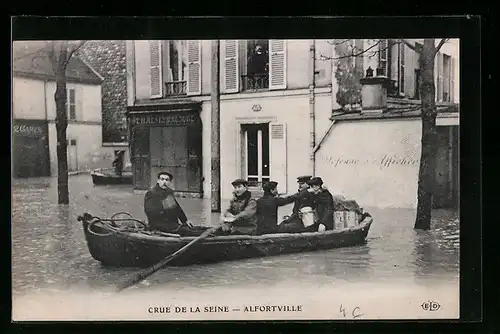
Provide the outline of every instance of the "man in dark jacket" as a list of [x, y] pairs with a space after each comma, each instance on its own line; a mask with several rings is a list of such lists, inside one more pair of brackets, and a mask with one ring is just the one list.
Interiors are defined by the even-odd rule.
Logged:
[[160, 172], [157, 177], [157, 184], [146, 193], [144, 199], [144, 209], [151, 229], [169, 233], [178, 233], [193, 228], [193, 224], [188, 220], [183, 210], [177, 201], [171, 188], [171, 183], [173, 179], [173, 175], [167, 172]]
[[314, 194], [314, 206], [318, 219], [318, 223], [324, 225], [327, 230], [332, 230], [334, 225], [333, 221], [334, 209], [333, 196], [327, 189], [323, 187], [323, 180], [319, 177], [313, 177], [308, 183], [312, 189]]
[[261, 234], [278, 233], [278, 207], [294, 202], [296, 202], [310, 194], [306, 191], [299, 192], [290, 196], [283, 197], [279, 197], [277, 187], [278, 183], [274, 181], [270, 181], [263, 185], [264, 195], [257, 200], [257, 234]]
[[314, 201], [314, 196], [310, 192], [306, 192], [309, 188], [308, 182], [311, 178], [311, 176], [299, 176], [297, 179], [298, 187], [298, 191], [300, 192], [304, 191], [307, 195], [308, 196], [302, 196], [296, 199], [292, 210], [292, 216], [294, 215], [298, 215], [299, 212], [301, 208], [306, 207], [313, 207]]
[[257, 224], [256, 209], [257, 207], [255, 199], [251, 198], [251, 194], [248, 188], [248, 182], [242, 179], [238, 179], [232, 182], [234, 190], [233, 192], [234, 196], [230, 203], [229, 208], [223, 213], [223, 223], [222, 227], [224, 232], [231, 234], [237, 234], [254, 235], [257, 231]]
[[314, 208], [314, 194], [312, 194], [309, 187], [308, 182], [311, 178], [311, 176], [300, 176], [297, 178], [298, 188], [299, 193], [304, 195], [296, 197], [292, 211], [292, 215], [290, 216], [281, 223], [278, 228], [279, 232], [288, 233], [298, 233], [317, 230], [317, 223], [309, 227], [304, 227], [300, 213], [300, 209], [305, 207], [309, 207]]

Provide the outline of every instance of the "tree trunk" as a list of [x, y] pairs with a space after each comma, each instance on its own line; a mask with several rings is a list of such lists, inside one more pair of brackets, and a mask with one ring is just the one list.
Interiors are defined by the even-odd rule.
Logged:
[[220, 50], [219, 40], [214, 40], [212, 43], [212, 63], [211, 72], [212, 80], [211, 87], [212, 85], [211, 94], [211, 212], [221, 212], [220, 193], [220, 112], [220, 101], [219, 58], [219, 48]]
[[434, 39], [425, 39], [422, 51], [420, 57], [420, 65], [422, 78], [420, 86], [420, 95], [422, 103], [422, 126], [421, 153], [417, 197], [418, 197], [416, 220], [414, 227], [416, 229], [428, 230], [431, 226], [431, 217], [434, 181], [436, 146], [436, 115], [434, 75], [434, 69], [435, 43]]
[[68, 175], [67, 148], [67, 140], [66, 133], [68, 122], [67, 111], [66, 66], [68, 53], [67, 51], [66, 42], [62, 42], [61, 49], [58, 59], [58, 64], [56, 72], [56, 91], [54, 96], [56, 107], [56, 122], [57, 144], [58, 181], [58, 204], [69, 204]]

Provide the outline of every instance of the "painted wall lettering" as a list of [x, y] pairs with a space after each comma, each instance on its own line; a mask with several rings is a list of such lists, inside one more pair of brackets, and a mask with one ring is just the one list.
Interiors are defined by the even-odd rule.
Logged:
[[323, 160], [331, 164], [334, 168], [338, 168], [344, 166], [349, 166], [368, 165], [377, 166], [381, 169], [389, 168], [397, 166], [419, 167], [420, 160], [412, 157], [406, 156], [399, 156], [392, 154], [387, 154], [387, 153], [380, 156], [381, 157], [361, 158], [339, 157], [325, 156], [321, 156]]
[[187, 115], [146, 115], [134, 116], [132, 119], [132, 124], [137, 125], [187, 125], [191, 124], [196, 123], [197, 117], [191, 113]]
[[13, 133], [15, 134], [34, 135], [39, 135], [43, 133], [44, 133], [43, 129], [41, 126], [37, 125], [13, 125]]

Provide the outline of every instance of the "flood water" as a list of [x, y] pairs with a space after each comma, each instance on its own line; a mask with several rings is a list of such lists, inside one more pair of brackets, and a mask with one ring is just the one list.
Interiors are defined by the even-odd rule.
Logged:
[[[259, 286], [275, 286], [312, 283], [318, 286], [329, 284], [356, 283], [367, 285], [401, 282], [405, 285], [422, 286], [433, 286], [441, 284], [458, 284], [459, 270], [459, 221], [457, 212], [443, 210], [435, 211], [431, 231], [415, 231], [413, 227], [415, 210], [405, 209], [379, 209], [364, 207], [375, 218], [366, 244], [362, 246], [206, 265], [163, 269], [151, 276], [144, 282], [131, 288], [144, 290], [161, 289], [186, 290], [203, 288]], [[121, 279], [139, 271], [133, 268], [106, 268], [91, 257], [88, 251], [81, 225], [75, 218], [85, 212], [101, 217], [108, 217], [117, 212], [125, 211], [140, 219], [145, 219], [142, 206], [144, 194], [133, 192], [132, 186], [94, 186], [88, 173], [70, 177], [70, 206], [57, 205], [57, 184], [55, 178], [37, 178], [12, 181], [12, 286], [14, 295], [23, 295], [43, 291], [53, 292], [74, 291], [108, 291]], [[191, 220], [197, 224], [214, 225], [219, 215], [210, 211], [210, 202], [206, 200], [180, 198], [179, 202]], [[280, 210], [280, 216], [291, 212], [291, 205]]]

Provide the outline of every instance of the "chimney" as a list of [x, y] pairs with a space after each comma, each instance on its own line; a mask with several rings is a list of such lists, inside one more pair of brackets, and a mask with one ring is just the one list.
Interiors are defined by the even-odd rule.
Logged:
[[381, 71], [377, 68], [377, 75], [373, 77], [373, 70], [370, 66], [366, 71], [366, 77], [359, 79], [362, 86], [361, 91], [362, 113], [381, 113], [386, 111], [387, 107], [387, 88], [390, 81], [388, 77], [381, 75]]

